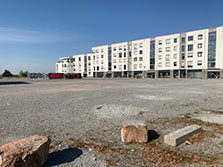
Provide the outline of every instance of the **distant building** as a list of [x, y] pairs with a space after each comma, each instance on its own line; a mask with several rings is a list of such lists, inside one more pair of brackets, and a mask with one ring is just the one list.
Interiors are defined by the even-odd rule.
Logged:
[[92, 53], [80, 55], [76, 55], [69, 57], [60, 58], [61, 62], [56, 63], [56, 73], [81, 73], [83, 77], [132, 77], [139, 74], [145, 77], [154, 78], [223, 78], [223, 27], [213, 28], [200, 30], [176, 34], [144, 39], [101, 46], [92, 47]]

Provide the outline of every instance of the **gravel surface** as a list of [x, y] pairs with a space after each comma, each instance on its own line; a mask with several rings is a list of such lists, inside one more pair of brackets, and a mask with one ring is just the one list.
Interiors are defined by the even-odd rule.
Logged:
[[[66, 149], [70, 138], [77, 139], [81, 138], [86, 140], [90, 137], [101, 138], [105, 141], [115, 140], [120, 142], [120, 136], [121, 122], [127, 120], [140, 120], [144, 122], [150, 122], [164, 117], [170, 119], [180, 117], [186, 114], [204, 110], [218, 110], [223, 109], [223, 80], [177, 79], [103, 79], [61, 80], [44, 80], [32, 81], [24, 79], [16, 83], [16, 80], [0, 80], [0, 145], [1, 145], [32, 135], [36, 134], [49, 136], [53, 140], [61, 143], [54, 149], [58, 150], [62, 150]], [[84, 152], [70, 162], [60, 161], [65, 163], [53, 166], [69, 166], [73, 166], [101, 166], [105, 165], [103, 155], [95, 152], [80, 150]], [[177, 128], [177, 124], [175, 127], [160, 127], [160, 131], [164, 134]], [[155, 122], [155, 126], [159, 127], [159, 122]], [[92, 156], [95, 156], [97, 160], [92, 160]]]

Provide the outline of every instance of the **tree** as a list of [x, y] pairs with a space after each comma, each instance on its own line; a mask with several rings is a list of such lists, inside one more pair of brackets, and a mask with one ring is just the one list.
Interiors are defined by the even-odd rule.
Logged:
[[20, 71], [19, 76], [22, 77], [27, 77], [28, 75], [28, 71], [24, 72], [22, 71], [24, 70]]
[[13, 77], [13, 76], [10, 71], [7, 70], [6, 69], [2, 75], [4, 77]]

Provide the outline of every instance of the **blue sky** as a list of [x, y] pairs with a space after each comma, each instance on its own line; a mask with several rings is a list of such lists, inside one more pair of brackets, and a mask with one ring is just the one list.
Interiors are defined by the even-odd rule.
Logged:
[[0, 73], [7, 69], [16, 74], [21, 70], [27, 70], [30, 72], [55, 72], [54, 66], [60, 57], [71, 56], [75, 54], [79, 54], [91, 52], [91, 47], [119, 42], [132, 40], [194, 30], [219, 26], [223, 26], [223, 12], [222, 8], [223, 4], [223, 0], [0, 0]]

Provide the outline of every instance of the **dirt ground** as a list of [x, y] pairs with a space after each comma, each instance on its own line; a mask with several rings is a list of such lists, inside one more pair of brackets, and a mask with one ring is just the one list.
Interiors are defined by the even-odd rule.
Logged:
[[[18, 80], [0, 80], [0, 145], [32, 135], [36, 134], [49, 136], [52, 140], [48, 163], [45, 166], [169, 166], [173, 165], [178, 166], [222, 166], [223, 160], [223, 80], [211, 79], [210, 80], [190, 79], [93, 79], [71, 80], [44, 80], [32, 81], [24, 79]], [[146, 122], [148, 129], [156, 132], [159, 136], [146, 144], [123, 144], [120, 138], [121, 122], [125, 120], [141, 120]], [[202, 126], [204, 131], [190, 138], [188, 142], [181, 145], [175, 148], [165, 145], [163, 141], [163, 136], [168, 133], [191, 124], [197, 124]]]

